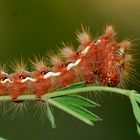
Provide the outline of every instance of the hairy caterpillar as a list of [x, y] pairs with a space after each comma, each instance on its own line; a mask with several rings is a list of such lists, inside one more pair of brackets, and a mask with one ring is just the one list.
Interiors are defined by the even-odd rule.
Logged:
[[27, 71], [23, 63], [17, 64], [15, 68], [15, 72], [11, 74], [8, 74], [2, 69], [0, 73], [0, 96], [6, 95], [10, 95], [15, 102], [18, 96], [25, 94], [35, 94], [37, 100], [41, 100], [41, 96], [46, 93], [54, 91], [61, 88], [66, 87], [73, 83], [81, 81], [86, 81], [87, 84], [109, 86], [115, 87], [120, 85], [125, 77], [128, 77], [129, 71], [131, 68], [132, 55], [129, 52], [131, 46], [131, 42], [127, 40], [117, 43], [115, 39], [116, 34], [112, 26], [110, 25], [105, 28], [104, 34], [94, 41], [92, 39], [89, 31], [82, 28], [82, 32], [77, 33], [77, 37], [80, 44], [76, 52], [72, 46], [66, 45], [61, 50], [59, 55], [52, 56], [50, 57], [51, 63], [51, 67], [47, 67], [46, 62], [42, 59], [36, 59], [36, 61], [31, 63], [34, 65], [35, 70], [31, 72]]

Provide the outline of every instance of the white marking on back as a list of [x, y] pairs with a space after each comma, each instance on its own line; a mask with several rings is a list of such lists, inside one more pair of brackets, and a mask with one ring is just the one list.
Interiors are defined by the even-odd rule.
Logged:
[[67, 67], [67, 70], [69, 70], [74, 67], [78, 65], [81, 61], [81, 59], [76, 60], [74, 63], [70, 63]]
[[[68, 70], [69, 70], [74, 67], [78, 65], [81, 61], [81, 59], [78, 59], [73, 63], [68, 64], [67, 69]], [[84, 50], [79, 53], [82, 54], [85, 56], [88, 52], [90, 48], [90, 46], [87, 46]]]
[[80, 52], [81, 54], [86, 55], [88, 52], [90, 48], [88, 45], [84, 50]]
[[3, 80], [5, 81], [0, 81], [0, 83], [4, 84], [5, 83], [9, 83], [7, 82], [12, 83], [13, 83], [11, 80], [7, 78], [8, 79]]
[[42, 77], [45, 79], [46, 79], [50, 77], [53, 77], [61, 75], [61, 72], [51, 72], [53, 71], [49, 72]]
[[30, 77], [26, 77], [26, 78], [21, 80], [21, 84], [22, 83], [29, 81], [35, 82], [37, 80], [35, 79]]
[[96, 45], [102, 41], [100, 40], [99, 38], [95, 44]]

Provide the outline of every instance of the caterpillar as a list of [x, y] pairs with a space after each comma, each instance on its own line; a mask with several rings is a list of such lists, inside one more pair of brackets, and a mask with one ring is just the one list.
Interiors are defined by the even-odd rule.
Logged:
[[13, 101], [17, 101], [17, 97], [24, 94], [32, 94], [36, 95], [36, 100], [41, 100], [41, 96], [46, 93], [54, 91], [64, 87], [67, 87], [73, 83], [81, 81], [85, 81], [87, 85], [96, 85], [109, 86], [113, 87], [120, 86], [123, 82], [123, 80], [128, 78], [131, 70], [131, 65], [133, 60], [130, 51], [132, 46], [131, 41], [127, 40], [117, 43], [116, 38], [116, 33], [112, 25], [108, 25], [105, 29], [103, 35], [99, 36], [99, 38], [93, 40], [91, 34], [89, 30], [82, 27], [82, 31], [77, 33], [76, 32], [77, 38], [80, 44], [76, 51], [71, 45], [64, 44], [64, 48], [61, 49], [59, 55], [54, 55], [50, 56], [50, 66], [46, 66], [48, 62], [43, 58], [37, 60], [31, 62], [34, 68], [32, 72], [27, 71], [25, 64], [21, 62], [14, 67], [15, 72], [10, 74], [6, 73], [2, 68], [0, 74], [0, 96], [10, 95]]

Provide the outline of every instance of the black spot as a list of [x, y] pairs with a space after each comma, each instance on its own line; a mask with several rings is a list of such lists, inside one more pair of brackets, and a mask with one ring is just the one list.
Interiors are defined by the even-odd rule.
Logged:
[[80, 52], [78, 52], [75, 54], [79, 55], [82, 53]]
[[3, 77], [1, 77], [0, 80], [3, 81], [9, 77], [5, 76]]

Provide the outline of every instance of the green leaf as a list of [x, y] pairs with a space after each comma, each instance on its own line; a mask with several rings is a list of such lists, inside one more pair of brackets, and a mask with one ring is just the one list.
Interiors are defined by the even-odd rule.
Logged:
[[73, 89], [82, 87], [86, 86], [86, 83], [84, 82], [80, 82], [72, 84], [67, 87], [59, 89], [58, 91], [70, 89]]
[[48, 105], [47, 108], [47, 112], [49, 121], [51, 122], [52, 128], [56, 128], [56, 126], [54, 116], [53, 111], [51, 107], [51, 106]]
[[135, 94], [134, 97], [136, 101], [140, 104], [140, 94]]
[[138, 123], [140, 124], [140, 109], [134, 97], [134, 95], [132, 96], [130, 96], [130, 98], [133, 110], [135, 117]]
[[78, 88], [86, 86], [86, 83], [84, 81], [82, 82], [75, 83], [70, 85], [67, 89], [71, 89]]
[[89, 111], [85, 108], [75, 104], [68, 103], [58, 102], [60, 103], [67, 107], [67, 108], [71, 109], [76, 112], [87, 118], [92, 121], [98, 121], [103, 120], [96, 115]]
[[4, 138], [0, 137], [0, 140], [7, 140]]
[[137, 131], [140, 136], [140, 127], [137, 123]]
[[77, 112], [74, 110], [70, 108], [69, 108], [63, 104], [58, 102], [53, 99], [48, 99], [48, 103], [49, 103], [54, 106], [68, 113], [69, 114], [71, 114], [73, 116], [86, 123], [93, 126], [93, 122], [89, 119], [91, 118], [88, 118], [88, 116], [82, 114], [78, 112]]
[[68, 103], [75, 104], [80, 106], [89, 107], [93, 107], [100, 106], [100, 105], [94, 102], [93, 101], [79, 95], [68, 95], [70, 96], [65, 96], [54, 98], [54, 100], [62, 103]]

